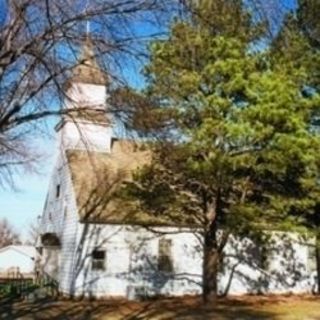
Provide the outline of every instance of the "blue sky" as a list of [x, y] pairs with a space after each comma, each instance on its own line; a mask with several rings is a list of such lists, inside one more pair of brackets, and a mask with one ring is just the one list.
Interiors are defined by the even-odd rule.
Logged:
[[[35, 223], [38, 216], [42, 214], [43, 207], [49, 182], [51, 171], [53, 167], [55, 155], [55, 145], [54, 136], [50, 139], [49, 137], [45, 138], [43, 136], [40, 146], [45, 156], [41, 163], [40, 173], [36, 174], [28, 174], [17, 176], [15, 180], [17, 186], [17, 190], [1, 190], [0, 195], [0, 218], [6, 217], [19, 233], [21, 233], [24, 238], [27, 236], [31, 223]], [[135, 68], [126, 73], [128, 77], [127, 81], [135, 86], [141, 86], [141, 76], [137, 73], [137, 69]], [[2, 24], [5, 16], [5, 0], [0, 0], [0, 25]], [[295, 7], [296, 0], [286, 0], [285, 4], [288, 9]]]
[[9, 221], [21, 235], [24, 239], [27, 237], [31, 224], [37, 223], [37, 217], [41, 215], [49, 182], [51, 172], [54, 162], [56, 145], [54, 137], [48, 137], [42, 137], [38, 144], [40, 145], [39, 150], [38, 150], [41, 154], [41, 161], [37, 169], [37, 173], [28, 173], [15, 176], [15, 190], [9, 189], [1, 190], [0, 195], [0, 218], [7, 218]]
[[6, 190], [8, 191], [1, 191], [0, 200], [0, 217], [6, 217], [15, 228], [25, 236], [28, 234], [31, 223], [35, 223], [38, 215], [41, 215], [42, 209], [49, 180], [50, 169], [52, 165], [52, 161], [49, 161], [43, 165], [43, 173], [40, 175], [26, 175], [22, 177], [20, 176], [16, 178], [19, 189], [18, 191]]

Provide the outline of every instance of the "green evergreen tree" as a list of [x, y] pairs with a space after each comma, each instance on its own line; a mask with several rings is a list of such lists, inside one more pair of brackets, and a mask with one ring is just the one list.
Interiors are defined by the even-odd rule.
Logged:
[[[310, 97], [302, 94], [307, 77], [304, 66], [295, 67], [283, 65], [281, 60], [276, 64], [273, 51], [255, 52], [251, 50], [252, 41], [247, 39], [239, 30], [239, 34], [224, 32], [215, 33], [207, 24], [191, 22], [175, 22], [167, 40], [155, 42], [151, 47], [151, 60], [145, 71], [149, 83], [147, 94], [157, 107], [152, 109], [155, 118], [167, 120], [160, 127], [159, 138], [154, 144], [153, 163], [138, 172], [133, 183], [128, 185], [126, 194], [139, 200], [140, 209], [160, 216], [190, 224], [201, 225], [204, 237], [203, 294], [205, 301], [213, 301], [218, 295], [217, 279], [220, 260], [230, 234], [254, 236], [267, 228], [283, 228], [292, 229], [300, 217], [288, 213], [310, 211], [315, 204], [315, 197], [318, 192], [320, 138], [317, 132], [310, 130], [311, 119], [319, 103], [319, 97], [316, 93]], [[248, 17], [243, 7], [241, 12]], [[311, 190], [314, 197], [308, 196]]]
[[320, 9], [320, 2], [316, 0], [298, 0], [298, 6], [296, 15], [299, 27], [310, 43], [314, 48], [320, 49], [320, 23], [318, 14]]
[[[296, 70], [305, 70], [304, 86], [301, 93], [312, 101], [319, 92], [320, 88], [320, 25], [318, 17], [318, 12], [320, 8], [320, 2], [312, 0], [299, 0], [297, 3], [298, 6], [296, 11], [287, 15], [277, 37], [273, 42], [272, 47], [273, 58], [276, 63], [286, 65], [287, 69], [291, 68], [291, 74], [294, 75]], [[316, 252], [318, 280], [317, 290], [320, 294], [320, 206], [318, 189], [320, 182], [318, 181], [308, 193], [309, 198], [315, 203], [313, 210], [299, 211], [293, 210], [293, 216], [298, 214], [304, 218], [302, 222], [316, 237]], [[319, 108], [315, 108], [312, 113], [311, 120], [311, 130], [315, 130], [319, 132], [320, 118]]]

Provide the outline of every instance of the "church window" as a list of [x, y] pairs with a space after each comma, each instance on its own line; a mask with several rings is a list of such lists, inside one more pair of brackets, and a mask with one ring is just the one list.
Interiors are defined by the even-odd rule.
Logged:
[[221, 253], [219, 256], [219, 262], [218, 269], [220, 273], [225, 273], [226, 265], [226, 257], [224, 253]]
[[307, 263], [307, 267], [309, 272], [313, 272], [317, 270], [316, 257], [316, 249], [315, 245], [308, 245], [308, 252]]
[[47, 208], [48, 202], [48, 198], [49, 194], [47, 194], [46, 197], [44, 206], [44, 210], [48, 209]]
[[259, 263], [259, 267], [264, 270], [267, 272], [270, 266], [270, 252], [268, 248], [265, 244], [263, 244], [260, 246], [259, 255], [260, 260]]
[[259, 269], [266, 271], [268, 271], [270, 267], [271, 257], [271, 252], [270, 248], [266, 242], [262, 240], [256, 240], [256, 242], [251, 254], [254, 262]]
[[56, 187], [56, 198], [59, 198], [60, 194], [60, 185], [59, 183]]
[[105, 269], [106, 251], [98, 249], [94, 249], [92, 253], [92, 270], [105, 270]]
[[172, 248], [172, 240], [170, 239], [160, 239], [159, 241], [158, 254], [158, 269], [159, 271], [168, 272], [173, 272], [173, 267]]

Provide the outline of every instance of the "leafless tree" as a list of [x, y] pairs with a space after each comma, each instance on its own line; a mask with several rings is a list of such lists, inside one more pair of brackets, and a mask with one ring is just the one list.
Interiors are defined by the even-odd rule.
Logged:
[[13, 172], [31, 168], [38, 156], [34, 149], [38, 138], [46, 129], [44, 121], [49, 116], [58, 116], [66, 112], [62, 107], [62, 100], [67, 98], [63, 89], [63, 84], [77, 64], [85, 63], [79, 57], [79, 50], [90, 33], [90, 40], [94, 48], [94, 54], [102, 68], [108, 70], [109, 80], [113, 79], [117, 82], [124, 79], [120, 76], [128, 71], [128, 64], [132, 69], [132, 63], [144, 57], [144, 42], [161, 31], [161, 27], [150, 27], [151, 23], [159, 22], [166, 15], [164, 10], [170, 1], [162, 0], [138, 0], [134, 1], [122, 0], [52, 0], [8, 0], [3, 12], [5, 13], [0, 24], [0, 185], [5, 186], [13, 183]]
[[40, 217], [36, 217], [38, 218], [31, 222], [28, 228], [28, 232], [26, 236], [26, 238], [24, 242], [27, 246], [28, 245], [36, 246], [38, 238], [40, 234]]
[[0, 248], [10, 245], [16, 244], [20, 244], [21, 242], [19, 236], [15, 231], [13, 227], [8, 221], [7, 219], [4, 219], [0, 220]]

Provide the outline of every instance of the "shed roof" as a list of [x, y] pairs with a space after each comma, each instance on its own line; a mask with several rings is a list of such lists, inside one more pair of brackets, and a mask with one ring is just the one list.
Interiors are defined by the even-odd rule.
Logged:
[[37, 254], [36, 248], [34, 246], [22, 245], [10, 245], [0, 249], [0, 254], [8, 250], [14, 250], [22, 254], [31, 258], [35, 258]]

